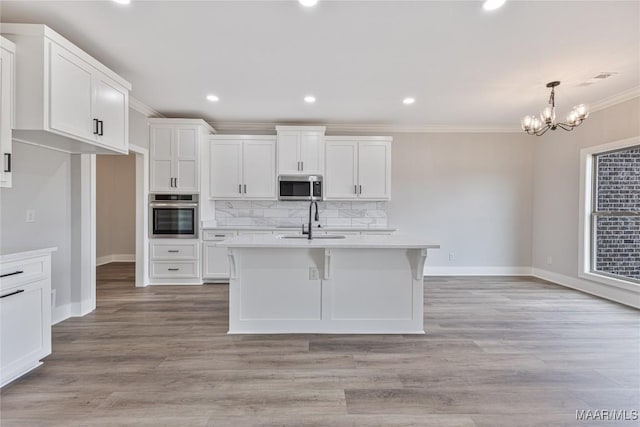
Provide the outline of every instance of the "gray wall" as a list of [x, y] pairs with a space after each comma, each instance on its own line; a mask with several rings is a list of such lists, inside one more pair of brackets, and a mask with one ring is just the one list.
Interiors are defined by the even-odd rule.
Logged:
[[[640, 135], [640, 97], [591, 114], [585, 123], [570, 133], [558, 130], [535, 140], [534, 161], [533, 247], [532, 258], [533, 267], [553, 272], [574, 278], [578, 278], [579, 212], [579, 190], [580, 152], [582, 148], [599, 145]], [[551, 257], [552, 263], [547, 264], [547, 257]]]
[[[52, 288], [55, 292], [56, 298], [55, 304], [57, 310], [53, 314], [54, 319], [67, 316], [71, 299], [71, 196], [70, 192], [71, 160], [70, 155], [21, 143], [13, 142], [13, 189], [0, 188], [0, 244], [5, 251], [14, 248], [39, 248], [56, 246], [59, 250], [52, 255]], [[25, 223], [26, 209], [36, 209], [35, 222]]]
[[109, 155], [98, 155], [96, 159], [96, 254], [98, 262], [107, 261], [104, 257], [115, 256], [128, 256], [132, 258], [135, 256], [135, 241], [136, 212], [135, 199], [136, 195], [135, 166], [135, 154], [131, 153], [127, 156]]
[[145, 115], [134, 110], [130, 109], [129, 118], [129, 143], [147, 149], [149, 148], [149, 128], [147, 118]]
[[[525, 135], [509, 133], [499, 134], [473, 134], [469, 133], [449, 134], [438, 133], [422, 134], [403, 134], [393, 134], [392, 153], [392, 197], [388, 207], [388, 224], [441, 245], [441, 250], [432, 252], [427, 260], [427, 267], [451, 267], [510, 267], [531, 266], [531, 234], [533, 141]], [[449, 253], [454, 253], [454, 260], [449, 259]]]

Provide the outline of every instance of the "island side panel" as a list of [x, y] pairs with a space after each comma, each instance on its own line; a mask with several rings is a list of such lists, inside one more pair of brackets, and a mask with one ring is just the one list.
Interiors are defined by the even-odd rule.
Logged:
[[336, 332], [355, 333], [394, 333], [417, 334], [423, 333], [423, 315], [424, 287], [422, 279], [415, 279], [419, 249], [378, 249], [331, 249], [331, 270], [330, 279], [325, 282], [324, 318], [331, 324], [331, 329]]
[[230, 281], [230, 310], [229, 333], [304, 332], [308, 330], [317, 330], [322, 319], [322, 283], [320, 279], [323, 268], [324, 249], [248, 248], [232, 248], [236, 274]]
[[[237, 275], [230, 280], [230, 310], [229, 333], [395, 333], [410, 334], [423, 333], [423, 281], [415, 278], [421, 250], [401, 248], [392, 249], [292, 248], [270, 248], [232, 248]], [[324, 256], [330, 251], [330, 257]]]

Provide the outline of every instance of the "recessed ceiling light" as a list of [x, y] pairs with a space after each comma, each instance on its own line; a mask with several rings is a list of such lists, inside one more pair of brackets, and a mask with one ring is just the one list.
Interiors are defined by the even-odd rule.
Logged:
[[483, 4], [483, 9], [487, 11], [491, 11], [499, 8], [504, 5], [504, 4], [506, 0], [485, 0]]
[[112, 0], [115, 2], [119, 4], [126, 5], [130, 4], [131, 0]]
[[405, 105], [409, 105], [415, 103], [415, 99], [411, 97], [408, 97], [404, 99], [403, 102]]
[[215, 102], [219, 101], [219, 97], [213, 94], [211, 94], [206, 96], [206, 99], [211, 102]]
[[316, 5], [318, 1], [319, 0], [298, 0], [301, 5], [308, 7], [312, 7]]
[[307, 103], [313, 103], [317, 100], [316, 99], [315, 97], [311, 95], [308, 95], [304, 97], [304, 101]]

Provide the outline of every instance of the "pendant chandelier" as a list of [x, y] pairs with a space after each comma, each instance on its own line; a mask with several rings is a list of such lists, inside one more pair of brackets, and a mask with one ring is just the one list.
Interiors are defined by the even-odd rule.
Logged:
[[560, 80], [547, 83], [546, 87], [552, 89], [548, 103], [550, 104], [542, 110], [540, 114], [540, 118], [532, 115], [525, 116], [521, 121], [522, 129], [526, 132], [531, 135], [541, 136], [550, 129], [553, 130], [560, 128], [566, 131], [570, 131], [581, 124], [588, 116], [588, 107], [584, 104], [580, 104], [574, 107], [570, 113], [566, 116], [566, 122], [556, 122], [555, 101], [555, 94], [554, 90], [556, 86], [560, 85]]

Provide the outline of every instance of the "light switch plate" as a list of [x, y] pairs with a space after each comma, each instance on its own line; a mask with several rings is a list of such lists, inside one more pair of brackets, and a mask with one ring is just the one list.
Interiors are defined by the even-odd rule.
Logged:
[[29, 209], [27, 210], [26, 211], [26, 222], [29, 223], [35, 222], [35, 210], [33, 209]]

